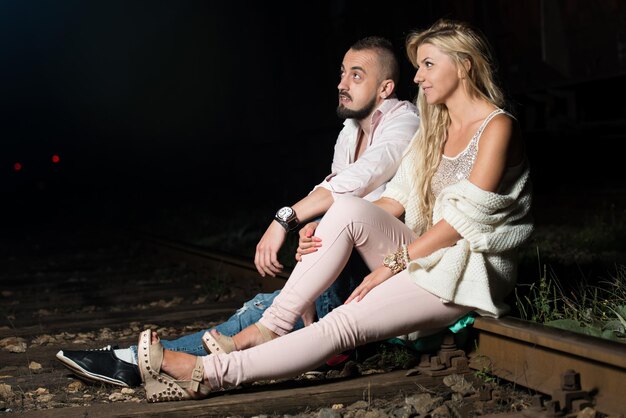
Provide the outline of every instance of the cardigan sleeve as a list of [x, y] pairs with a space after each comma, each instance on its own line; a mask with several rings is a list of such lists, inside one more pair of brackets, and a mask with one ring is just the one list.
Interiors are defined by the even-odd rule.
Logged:
[[530, 207], [530, 187], [528, 175], [528, 169], [517, 182], [503, 195], [482, 190], [467, 180], [462, 181], [445, 189], [438, 198], [435, 207], [435, 218], [443, 218], [461, 234], [470, 243], [471, 251], [495, 253], [502, 252], [517, 247], [528, 239], [533, 230], [532, 218], [529, 213]]

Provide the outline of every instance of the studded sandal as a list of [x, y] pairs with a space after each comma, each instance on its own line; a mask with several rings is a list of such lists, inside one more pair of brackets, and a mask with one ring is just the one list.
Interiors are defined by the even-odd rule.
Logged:
[[[237, 351], [235, 344], [232, 337], [221, 334], [214, 335], [209, 330], [203, 334], [202, 341], [203, 345], [207, 353], [212, 354], [229, 353], [233, 351]], [[262, 336], [263, 342], [267, 342], [273, 339], [274, 337], [270, 330], [258, 322], [254, 324], [258, 329]]]
[[[161, 366], [163, 358], [163, 347], [161, 343], [151, 344], [152, 331], [148, 329], [140, 334], [138, 345], [138, 362], [142, 380], [145, 386], [146, 396], [148, 402], [156, 402], [173, 401], [202, 398], [207, 396], [211, 391], [210, 387], [202, 383], [204, 378], [204, 369], [201, 357], [197, 357], [191, 380], [187, 381], [176, 380], [167, 374], [161, 371]], [[192, 396], [187, 390], [194, 392]]]

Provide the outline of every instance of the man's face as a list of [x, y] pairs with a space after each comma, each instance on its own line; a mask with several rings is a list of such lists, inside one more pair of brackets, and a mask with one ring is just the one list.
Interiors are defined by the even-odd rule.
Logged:
[[376, 53], [371, 50], [367, 50], [355, 51], [351, 49], [345, 54], [341, 67], [341, 78], [338, 85], [339, 97], [339, 103], [337, 109], [337, 115], [342, 118], [346, 119], [350, 118], [361, 120], [369, 116], [383, 100], [380, 96], [378, 89], [379, 89], [381, 76]]

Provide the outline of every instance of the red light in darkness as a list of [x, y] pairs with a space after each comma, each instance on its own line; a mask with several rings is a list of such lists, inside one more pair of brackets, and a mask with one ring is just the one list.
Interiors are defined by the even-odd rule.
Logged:
[[16, 171], [21, 171], [22, 167], [22, 164], [18, 162], [17, 162], [13, 164], [14, 171], [18, 172]]
[[53, 163], [58, 163], [60, 162], [60, 158], [57, 154], [53, 155], [51, 159]]

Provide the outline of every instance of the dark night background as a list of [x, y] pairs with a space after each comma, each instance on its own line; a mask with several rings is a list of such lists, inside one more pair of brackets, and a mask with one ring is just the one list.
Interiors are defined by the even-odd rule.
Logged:
[[[197, 205], [200, 210], [216, 209], [226, 217], [236, 208], [265, 210], [268, 221], [277, 207], [297, 201], [329, 172], [334, 141], [342, 123], [335, 114], [339, 65], [348, 46], [360, 37], [376, 34], [386, 36], [395, 44], [402, 64], [399, 97], [414, 99], [413, 72], [403, 50], [404, 37], [413, 29], [426, 27], [441, 16], [469, 20], [485, 32], [496, 50], [501, 77], [525, 132], [539, 204], [546, 208], [565, 198], [572, 209], [559, 214], [565, 222], [577, 213], [574, 209], [593, 203], [596, 191], [622, 202], [624, 187], [622, 146], [626, 127], [626, 108], [623, 96], [626, 74], [626, 2], [615, 0], [436, 1], [426, 0], [376, 2], [323, 0], [312, 2], [238, 2], [130, 0], [0, 1], [0, 187], [4, 236], [14, 240], [4, 245], [5, 251], [38, 228], [53, 228], [63, 220], [133, 221], [160, 209]], [[61, 162], [50, 162], [55, 153]]]

